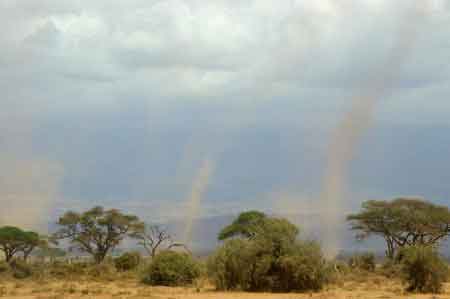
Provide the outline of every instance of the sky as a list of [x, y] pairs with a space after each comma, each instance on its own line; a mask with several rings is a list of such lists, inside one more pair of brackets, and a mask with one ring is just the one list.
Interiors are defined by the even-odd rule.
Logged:
[[[367, 0], [279, 1], [274, 0], [212, 1], [188, 0], [82, 0], [0, 0], [0, 162], [0, 180], [1, 222], [33, 227], [69, 209], [81, 210], [96, 205], [115, 207], [137, 214], [148, 221], [162, 221], [184, 217], [201, 167], [207, 160], [214, 164], [214, 170], [209, 172], [196, 217], [232, 214], [244, 209], [258, 209], [283, 213], [314, 213], [321, 209], [320, 196], [329, 148], [334, 130], [350, 108], [352, 98], [383, 74], [395, 74], [388, 90], [377, 99], [373, 120], [361, 139], [350, 162], [344, 209], [356, 209], [365, 199], [387, 199], [399, 196], [418, 196], [446, 205], [450, 199], [450, 55], [450, 0], [430, 0], [422, 16], [411, 12], [414, 1]], [[405, 30], [415, 31], [412, 47], [398, 65], [387, 64], [389, 53], [396, 48]]]

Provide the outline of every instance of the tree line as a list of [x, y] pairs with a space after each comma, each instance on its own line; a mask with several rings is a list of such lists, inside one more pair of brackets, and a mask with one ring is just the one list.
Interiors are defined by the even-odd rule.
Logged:
[[[159, 225], [147, 225], [136, 216], [127, 214], [115, 209], [107, 210], [99, 206], [83, 212], [66, 211], [57, 221], [58, 230], [49, 236], [44, 236], [32, 231], [25, 231], [18, 227], [8, 226], [0, 227], [0, 249], [3, 253], [7, 262], [19, 256], [26, 260], [37, 248], [52, 250], [61, 242], [68, 241], [70, 249], [85, 253], [91, 256], [96, 263], [100, 263], [126, 238], [132, 238], [150, 254], [153, 258], [161, 248], [171, 248], [184, 245], [174, 241], [168, 231]], [[380, 200], [370, 200], [363, 203], [360, 212], [346, 216], [351, 228], [357, 232], [356, 237], [362, 241], [371, 236], [380, 236], [385, 240], [386, 248], [386, 258], [393, 259], [404, 248], [410, 246], [438, 246], [442, 240], [446, 239], [450, 233], [450, 212], [448, 207], [431, 203], [422, 199], [406, 198], [398, 198], [390, 201]], [[264, 213], [252, 211], [241, 214], [235, 221], [220, 232], [218, 238], [221, 241], [232, 238], [239, 238], [254, 239], [266, 226], [258, 225], [267, 220]], [[271, 226], [282, 230], [280, 236], [291, 242], [298, 235], [298, 229], [283, 218]]]
[[101, 263], [125, 238], [131, 238], [137, 240], [137, 243], [145, 249], [150, 256], [154, 257], [158, 249], [164, 246], [168, 248], [181, 245], [173, 241], [171, 236], [166, 229], [158, 225], [146, 224], [140, 220], [137, 216], [126, 214], [116, 209], [111, 209], [107, 210], [102, 207], [98, 206], [81, 213], [72, 211], [68, 211], [57, 220], [58, 230], [49, 236], [40, 235], [35, 232], [22, 230], [21, 228], [10, 226], [0, 227], [0, 250], [4, 252], [6, 262], [12, 261], [14, 257], [22, 257], [25, 261], [32, 252], [38, 248], [47, 252], [54, 252], [60, 242], [68, 241], [70, 251], [75, 250], [90, 255], [97, 264]]

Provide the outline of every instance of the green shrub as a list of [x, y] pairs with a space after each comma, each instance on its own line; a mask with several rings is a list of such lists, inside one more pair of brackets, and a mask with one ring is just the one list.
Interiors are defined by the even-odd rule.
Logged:
[[138, 267], [141, 261], [141, 256], [139, 252], [126, 252], [119, 257], [114, 259], [114, 263], [117, 270], [120, 271], [129, 271], [134, 269]]
[[374, 272], [376, 267], [375, 259], [375, 255], [372, 253], [368, 252], [366, 253], [356, 254], [349, 258], [348, 265], [353, 269], [366, 270], [364, 271]]
[[444, 283], [448, 277], [448, 266], [435, 249], [431, 247], [411, 246], [401, 251], [402, 259], [401, 261], [405, 280], [408, 284], [407, 291], [414, 291], [424, 293], [437, 293], [441, 291]]
[[19, 260], [13, 260], [10, 264], [10, 265], [12, 272], [14, 278], [19, 279], [24, 279], [30, 277], [32, 274], [32, 270], [30, 266], [23, 261]]
[[240, 239], [232, 239], [227, 241], [220, 247], [216, 251], [207, 261], [207, 267], [208, 275], [213, 281], [217, 289], [222, 290], [231, 290], [235, 289], [246, 290], [250, 288], [251, 282], [251, 274], [256, 275], [256, 273], [250, 273], [252, 266], [252, 262], [249, 249], [250, 243], [248, 240]]
[[296, 245], [290, 253], [280, 258], [277, 262], [277, 268], [279, 268], [279, 273], [277, 289], [279, 291], [318, 291], [322, 289], [325, 284], [329, 281], [331, 273], [329, 268], [323, 256], [320, 246], [313, 242], [309, 242]]
[[166, 251], [162, 251], [153, 258], [149, 266], [145, 271], [142, 281], [143, 283], [151, 285], [174, 286], [179, 286], [192, 284], [201, 274], [201, 269], [199, 263], [194, 260], [191, 255], [168, 250]]
[[319, 244], [310, 242], [292, 244], [283, 248], [284, 255], [277, 257], [274, 253], [274, 248], [268, 243], [260, 242], [260, 240], [232, 239], [223, 244], [208, 261], [208, 273], [219, 290], [269, 291], [315, 291], [320, 290], [330, 277], [330, 272], [322, 255]]

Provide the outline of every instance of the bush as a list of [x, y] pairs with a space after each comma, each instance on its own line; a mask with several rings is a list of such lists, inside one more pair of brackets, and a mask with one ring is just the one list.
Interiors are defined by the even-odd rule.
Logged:
[[134, 269], [138, 267], [141, 261], [141, 256], [139, 252], [126, 252], [119, 257], [114, 259], [114, 263], [117, 270], [120, 271], [129, 271]]
[[310, 242], [297, 245], [291, 253], [280, 258], [277, 262], [279, 268], [278, 291], [318, 291], [322, 289], [325, 284], [329, 281], [331, 273], [322, 254], [320, 246], [313, 242]]
[[269, 243], [264, 243], [257, 240], [234, 239], [225, 242], [208, 261], [208, 273], [219, 290], [269, 291], [316, 291], [321, 289], [328, 280], [330, 271], [326, 264], [321, 252], [320, 246], [313, 242], [292, 244], [287, 248], [283, 248], [284, 254], [279, 257], [273, 254], [274, 250]]
[[209, 277], [211, 277], [215, 284], [217, 289], [222, 290], [266, 291], [272, 290], [277, 283], [277, 275], [269, 275], [276, 260], [272, 253], [272, 248], [270, 243], [264, 243], [259, 240], [232, 239], [225, 242], [208, 261], [207, 265]]
[[168, 250], [161, 252], [153, 258], [149, 266], [145, 271], [142, 282], [150, 285], [173, 286], [180, 286], [192, 284], [200, 275], [201, 271], [200, 265], [189, 255], [185, 253], [180, 253]]
[[249, 251], [249, 241], [240, 239], [234, 239], [227, 241], [219, 248], [216, 251], [207, 261], [207, 266], [208, 276], [212, 279], [215, 284], [217, 289], [222, 290], [227, 290], [238, 289], [245, 290], [250, 288], [250, 275], [249, 271], [251, 262], [248, 255]]
[[13, 277], [17, 279], [24, 279], [29, 277], [32, 275], [32, 271], [30, 266], [24, 262], [19, 260], [13, 260], [10, 264], [10, 266], [12, 270]]
[[409, 285], [407, 289], [409, 291], [414, 291], [424, 293], [437, 293], [441, 291], [443, 284], [448, 279], [448, 266], [435, 249], [431, 247], [411, 246], [401, 251], [402, 257], [401, 262], [403, 266], [404, 278]]
[[358, 254], [354, 255], [349, 259], [348, 264], [352, 269], [358, 269], [367, 271], [372, 272], [374, 272], [376, 267], [375, 259], [375, 255], [372, 253], [368, 252], [366, 253]]

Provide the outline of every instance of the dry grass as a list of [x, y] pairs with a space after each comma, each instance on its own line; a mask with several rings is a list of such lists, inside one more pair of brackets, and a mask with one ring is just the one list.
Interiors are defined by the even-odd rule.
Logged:
[[350, 278], [331, 286], [319, 293], [302, 293], [280, 294], [258, 293], [224, 292], [215, 292], [213, 287], [205, 283], [199, 284], [195, 287], [187, 288], [150, 287], [141, 284], [132, 279], [119, 282], [113, 281], [72, 281], [56, 280], [46, 281], [26, 280], [18, 282], [13, 280], [0, 280], [0, 298], [29, 299], [56, 299], [75, 298], [98, 299], [136, 299], [140, 298], [167, 299], [239, 299], [300, 299], [304, 298], [331, 299], [367, 299], [410, 298], [439, 299], [450, 298], [450, 284], [446, 285], [446, 289], [444, 293], [438, 295], [424, 294], [405, 294], [399, 281], [386, 279], [382, 276], [370, 275], [364, 279], [360, 278], [356, 279]]

